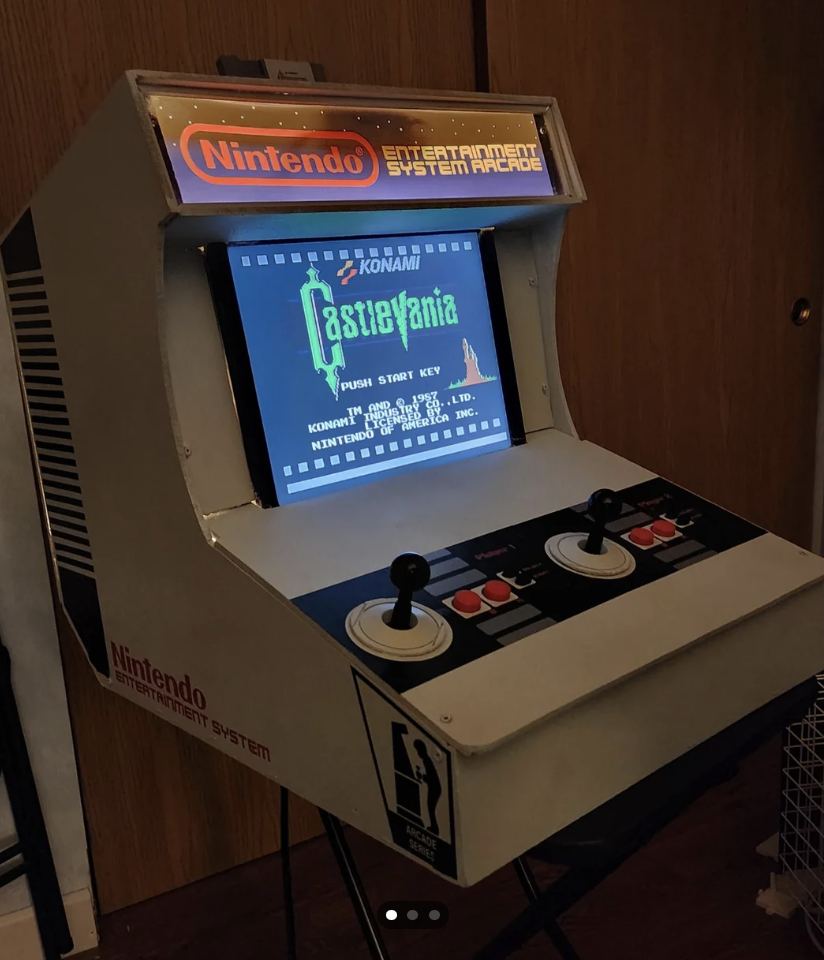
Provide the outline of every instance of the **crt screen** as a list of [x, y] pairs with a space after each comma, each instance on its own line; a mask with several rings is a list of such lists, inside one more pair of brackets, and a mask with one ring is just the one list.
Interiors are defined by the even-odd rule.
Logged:
[[509, 446], [510, 442], [477, 233], [351, 239], [347, 240], [230, 245], [229, 259], [279, 504], [285, 504], [422, 466], [471, 457]]

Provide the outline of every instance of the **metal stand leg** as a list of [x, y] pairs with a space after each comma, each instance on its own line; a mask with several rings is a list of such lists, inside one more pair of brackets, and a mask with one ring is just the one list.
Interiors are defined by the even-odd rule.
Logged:
[[[525, 910], [498, 932], [486, 946], [474, 954], [472, 960], [505, 960], [545, 927], [546, 922], [554, 923], [557, 918], [616, 869], [626, 858], [626, 852], [615, 850], [596, 865], [589, 867], [571, 868], [557, 881], [540, 893], [535, 886], [536, 897]], [[574, 951], [570, 956], [570, 960], [575, 957]]]
[[350, 899], [363, 932], [372, 960], [391, 960], [373, 915], [345, 837], [341, 823], [338, 819], [321, 809], [320, 813], [325, 830], [336, 859]]
[[296, 944], [295, 911], [293, 893], [289, 833], [289, 792], [287, 788], [282, 786], [280, 790], [280, 833], [282, 878], [287, 947], [287, 960], [297, 960]]
[[7, 649], [0, 640], [0, 768], [5, 776], [6, 787], [18, 837], [18, 848], [24, 859], [24, 865], [11, 871], [17, 875], [26, 874], [43, 949], [46, 960], [59, 960], [62, 954], [71, 952], [73, 946], [42, 812], [12, 686], [10, 657]]
[[[561, 929], [556, 920], [545, 918], [543, 928], [562, 960], [580, 960], [579, 956]], [[516, 874], [530, 901], [534, 902], [538, 900], [541, 892], [527, 861], [522, 857], [518, 857], [513, 863]]]

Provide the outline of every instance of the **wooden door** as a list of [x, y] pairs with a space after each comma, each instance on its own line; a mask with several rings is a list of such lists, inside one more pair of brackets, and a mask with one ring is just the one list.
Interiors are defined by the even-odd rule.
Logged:
[[[4, 41], [0, 69], [0, 125], [7, 133], [0, 187], [0, 225], [8, 225], [124, 69], [135, 68], [212, 73], [219, 54], [311, 60], [322, 63], [331, 81], [470, 90], [474, 82], [470, 0], [303, 0], [296, 2], [203, 0], [195, 5], [181, 0], [86, 0], [4, 1], [0, 8], [0, 36]], [[60, 623], [65, 669], [100, 910], [105, 913], [185, 884], [278, 849], [278, 792], [273, 784], [188, 735], [100, 688], [64, 622]], [[306, 803], [293, 806], [293, 838], [302, 839], [319, 832], [317, 813]]]
[[[559, 269], [558, 331], [563, 377], [580, 435], [636, 461], [805, 546], [810, 544], [824, 234], [824, 5], [818, 0], [522, 0], [487, 0], [491, 86], [497, 92], [553, 95], [558, 99], [589, 200], [571, 215]], [[811, 300], [814, 318], [800, 328], [790, 322], [792, 303], [801, 296]]]

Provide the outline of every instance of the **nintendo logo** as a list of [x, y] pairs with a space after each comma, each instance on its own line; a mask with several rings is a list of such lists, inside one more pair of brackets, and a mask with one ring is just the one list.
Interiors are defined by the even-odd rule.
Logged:
[[367, 187], [376, 181], [379, 171], [379, 162], [375, 151], [366, 139], [356, 133], [341, 131], [313, 131], [244, 127], [198, 123], [187, 126], [180, 138], [181, 155], [189, 168], [200, 179], [209, 183], [248, 186]]

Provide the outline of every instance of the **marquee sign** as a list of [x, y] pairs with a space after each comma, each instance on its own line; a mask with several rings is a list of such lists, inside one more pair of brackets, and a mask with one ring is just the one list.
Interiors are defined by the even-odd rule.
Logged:
[[343, 107], [300, 103], [268, 103], [152, 94], [147, 97], [148, 107], [158, 129], [181, 200], [185, 203], [380, 201], [534, 198], [553, 196], [554, 191], [536, 118], [527, 113]]

